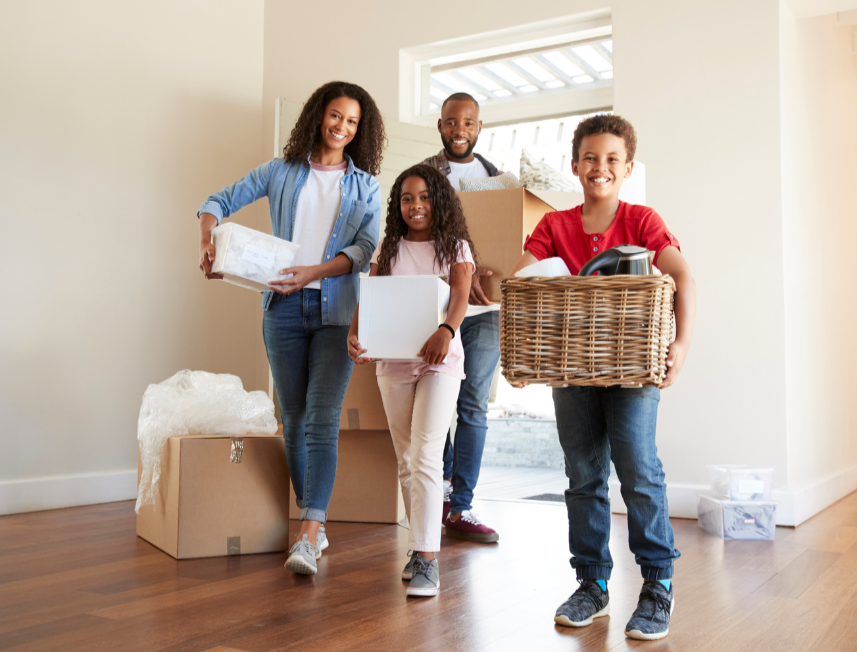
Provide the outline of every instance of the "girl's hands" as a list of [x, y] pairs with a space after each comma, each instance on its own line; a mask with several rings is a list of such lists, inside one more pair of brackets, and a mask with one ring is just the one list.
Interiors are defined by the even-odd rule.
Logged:
[[369, 358], [361, 358], [360, 356], [366, 352], [366, 349], [363, 349], [357, 339], [357, 335], [350, 333], [347, 340], [349, 357], [353, 360], [355, 364], [364, 364], [373, 362], [373, 359]]
[[437, 331], [427, 340], [417, 355], [423, 358], [426, 363], [433, 365], [441, 364], [447, 355], [452, 336], [446, 328], [439, 327]]
[[284, 295], [288, 295], [301, 289], [311, 282], [321, 279], [317, 272], [317, 266], [298, 266], [280, 270], [279, 275], [285, 275], [292, 274], [290, 278], [268, 282], [268, 287], [273, 291]]

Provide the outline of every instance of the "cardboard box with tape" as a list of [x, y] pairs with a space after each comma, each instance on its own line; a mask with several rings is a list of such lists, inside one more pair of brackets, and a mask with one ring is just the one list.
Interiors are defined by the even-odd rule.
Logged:
[[273, 435], [247, 435], [234, 438], [204, 435], [175, 436], [168, 439], [161, 457], [161, 476], [156, 504], [144, 506], [137, 517], [137, 535], [177, 559], [181, 559], [285, 551], [288, 547], [288, 530], [290, 482], [282, 436], [278, 433]]
[[468, 229], [476, 249], [480, 266], [493, 272], [492, 277], [482, 277], [483, 288], [489, 300], [500, 302], [500, 280], [512, 276], [512, 272], [522, 256], [524, 242], [546, 213], [570, 209], [583, 203], [583, 194], [553, 191], [531, 190], [515, 188], [511, 189], [464, 192], [458, 193], [467, 223]]
[[388, 423], [377, 381], [375, 363], [355, 365], [352, 374], [343, 403], [340, 420], [340, 430], [388, 430]]

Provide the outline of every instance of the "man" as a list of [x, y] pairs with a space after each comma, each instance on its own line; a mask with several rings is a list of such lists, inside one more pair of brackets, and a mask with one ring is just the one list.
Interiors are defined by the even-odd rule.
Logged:
[[[457, 404], [458, 420], [454, 447], [448, 433], [444, 459], [444, 504], [443, 517], [447, 535], [480, 543], [493, 543], [499, 540], [497, 532], [483, 524], [472, 508], [473, 493], [478, 480], [487, 430], [487, 407], [490, 388], [499, 359], [499, 306], [491, 303], [485, 295], [479, 282], [479, 275], [492, 275], [488, 270], [478, 270], [474, 276], [467, 315], [460, 327], [461, 338], [465, 353], [465, 378], [462, 382]], [[479, 104], [467, 93], [455, 93], [444, 101], [438, 125], [443, 147], [437, 156], [430, 157], [423, 162], [445, 173], [456, 192], [460, 190], [459, 180], [463, 178], [482, 178], [500, 175], [496, 167], [480, 155], [473, 152], [482, 126], [479, 116]]]

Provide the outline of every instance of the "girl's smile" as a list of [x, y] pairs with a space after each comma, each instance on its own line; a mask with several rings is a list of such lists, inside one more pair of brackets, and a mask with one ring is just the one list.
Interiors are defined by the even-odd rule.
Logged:
[[432, 213], [431, 206], [431, 200], [428, 187], [425, 180], [418, 176], [410, 176], [405, 179], [402, 184], [400, 204], [400, 212], [408, 228], [407, 240], [417, 242], [423, 242], [431, 240]]

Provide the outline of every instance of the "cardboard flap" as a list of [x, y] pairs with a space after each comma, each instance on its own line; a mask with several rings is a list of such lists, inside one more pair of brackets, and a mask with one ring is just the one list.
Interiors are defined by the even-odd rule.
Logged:
[[559, 191], [528, 189], [526, 190], [557, 211], [562, 211], [571, 209], [583, 203], [583, 197], [582, 193]]

